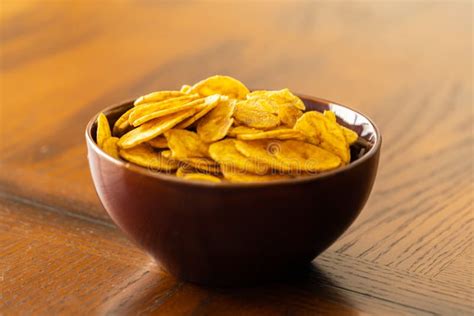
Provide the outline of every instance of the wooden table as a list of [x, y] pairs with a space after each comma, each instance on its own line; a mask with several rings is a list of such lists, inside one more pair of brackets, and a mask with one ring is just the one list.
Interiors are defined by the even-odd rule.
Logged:
[[[238, 314], [272, 315], [291, 314], [468, 314], [473, 312], [473, 176], [472, 39], [473, 4], [469, 1], [443, 1], [287, 2], [261, 1], [222, 2], [86, 1], [26, 1], [4, 0], [0, 2], [1, 138], [0, 171], [0, 314], [161, 314], [165, 315]], [[309, 278], [242, 289], [213, 289], [180, 282], [165, 273], [114, 227], [96, 197], [89, 175], [83, 131], [91, 116], [106, 106], [157, 89], [177, 88], [183, 83], [192, 83], [211, 74], [232, 74], [252, 87], [289, 88], [297, 92], [319, 96], [353, 106], [373, 118], [382, 130], [384, 141], [378, 177], [371, 198], [359, 218], [334, 245], [315, 260]]]

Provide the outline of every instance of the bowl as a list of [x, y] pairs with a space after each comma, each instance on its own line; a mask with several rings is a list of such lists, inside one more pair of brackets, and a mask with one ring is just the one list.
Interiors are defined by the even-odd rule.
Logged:
[[[95, 144], [96, 114], [88, 124], [85, 133], [91, 174], [99, 199], [115, 224], [174, 276], [183, 280], [206, 285], [232, 286], [274, 280], [309, 263], [343, 234], [358, 215], [368, 199], [376, 176], [381, 146], [381, 135], [374, 123], [364, 115], [345, 106], [321, 99], [300, 95], [308, 110], [331, 110], [335, 112], [339, 123], [359, 133], [359, 141], [351, 147], [352, 160], [350, 164], [335, 170], [305, 177], [267, 182], [243, 183], [216, 183], [185, 180], [168, 174], [163, 174], [110, 157]], [[103, 110], [112, 125], [122, 113], [133, 106], [133, 100]]]

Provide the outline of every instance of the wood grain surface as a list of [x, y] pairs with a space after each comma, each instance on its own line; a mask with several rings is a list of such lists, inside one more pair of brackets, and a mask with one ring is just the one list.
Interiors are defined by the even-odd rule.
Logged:
[[[355, 314], [472, 314], [474, 309], [473, 222], [473, 3], [469, 1], [262, 1], [30, 1], [0, 0], [0, 315], [105, 314], [218, 315]], [[116, 229], [98, 201], [89, 174], [83, 133], [87, 121], [102, 108], [153, 90], [175, 88], [213, 74], [227, 74], [239, 78], [250, 87], [283, 88], [347, 104], [369, 115], [380, 127], [384, 141], [377, 183], [366, 207], [351, 228], [304, 272], [285, 282], [240, 289], [215, 289], [186, 284], [172, 278]]]

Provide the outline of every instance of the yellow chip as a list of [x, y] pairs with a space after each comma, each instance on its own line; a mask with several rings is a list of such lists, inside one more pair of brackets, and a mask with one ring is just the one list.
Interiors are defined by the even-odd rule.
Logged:
[[232, 116], [234, 112], [235, 108], [235, 103], [228, 100], [221, 100], [218, 105], [198, 122], [197, 127], [197, 132], [203, 141], [208, 142], [212, 142], [217, 141], [225, 137], [229, 129], [232, 125], [233, 121]]
[[172, 98], [156, 102], [142, 104], [135, 106], [129, 116], [129, 122], [132, 126], [134, 122], [142, 117], [158, 111], [167, 110], [167, 109], [183, 105], [191, 101], [198, 99], [198, 94], [192, 95], [186, 95], [174, 98]]
[[217, 183], [221, 182], [221, 178], [220, 180], [218, 177], [207, 174], [197, 173], [187, 173], [182, 176], [183, 178], [188, 180], [205, 181], [213, 182]]
[[290, 166], [292, 171], [319, 172], [334, 169], [341, 165], [341, 159], [334, 154], [317, 146], [305, 142], [292, 140], [289, 140], [279, 143], [279, 150], [275, 152], [275, 157], [286, 165]]
[[111, 132], [108, 120], [106, 116], [102, 113], [100, 113], [97, 119], [97, 123], [96, 142], [99, 147], [103, 149], [103, 145], [106, 139], [110, 138], [111, 136]]
[[209, 150], [209, 145], [204, 142], [196, 133], [191, 131], [180, 129], [171, 129], [164, 134], [168, 142], [168, 145], [172, 153], [172, 157], [176, 159], [186, 158], [201, 157], [209, 157], [208, 148]]
[[237, 139], [247, 140], [270, 139], [275, 139], [284, 140], [289, 139], [304, 140], [305, 136], [301, 132], [297, 130], [286, 128], [282, 128], [284, 129], [279, 129], [267, 131], [262, 131], [257, 133], [243, 134], [237, 134]]
[[[341, 127], [344, 134], [346, 140], [349, 145], [350, 145], [356, 142], [358, 138], [358, 134], [350, 129], [338, 124]], [[323, 115], [329, 119], [334, 122], [337, 122], [335, 113], [331, 111], [325, 110], [323, 114]]]
[[278, 174], [263, 174], [261, 175], [249, 173], [239, 170], [241, 169], [234, 168], [227, 166], [222, 166], [222, 172], [225, 179], [231, 182], [261, 182], [279, 180], [292, 178], [290, 175]]
[[305, 106], [303, 101], [298, 97], [293, 94], [289, 89], [285, 88], [286, 89], [271, 91], [266, 91], [262, 90], [254, 91], [247, 95], [247, 99], [260, 98], [267, 98], [280, 105], [285, 104], [291, 105], [301, 110], [305, 111]]
[[118, 159], [119, 157], [119, 152], [118, 154], [119, 149], [118, 148], [117, 143], [119, 139], [116, 137], [110, 137], [106, 139], [103, 144], [103, 151], [110, 155], [111, 156]]
[[279, 109], [278, 116], [281, 122], [282, 123], [287, 126], [292, 128], [295, 124], [298, 119], [303, 115], [303, 112], [294, 106], [290, 104], [283, 104], [279, 106]]
[[227, 135], [230, 137], [235, 137], [241, 134], [251, 134], [260, 133], [264, 131], [262, 130], [252, 128], [245, 126], [238, 126], [236, 127], [231, 127], [229, 130]]
[[199, 82], [192, 86], [190, 91], [193, 93], [197, 93], [203, 96], [207, 96], [211, 95], [216, 94], [224, 95], [233, 98], [244, 99], [249, 92], [248, 88], [244, 84], [237, 80], [231, 77], [227, 76], [215, 75]]
[[184, 93], [180, 91], [156, 91], [158, 92], [153, 92], [146, 95], [140, 97], [135, 100], [134, 104], [135, 106], [146, 103], [155, 102], [159, 102], [168, 99], [177, 97], [185, 95], [184, 94]]
[[358, 135], [357, 133], [350, 129], [343, 126], [341, 126], [342, 129], [346, 140], [349, 145], [351, 145], [357, 141], [359, 136]]
[[259, 164], [268, 166], [273, 169], [285, 172], [289, 172], [293, 170], [288, 164], [282, 161], [276, 157], [276, 153], [280, 151], [281, 141], [266, 139], [261, 140], [248, 140], [250, 141], [236, 140], [235, 143], [235, 148], [243, 155], [248, 158], [251, 158], [259, 163]]
[[159, 136], [154, 138], [148, 141], [148, 144], [154, 148], [160, 149], [169, 148], [167, 138], [162, 135]]
[[268, 165], [264, 163], [260, 163], [251, 157], [247, 157], [243, 155], [236, 149], [235, 145], [235, 141], [231, 139], [227, 139], [212, 144], [209, 148], [209, 152], [212, 158], [219, 163], [221, 167], [226, 166], [230, 167], [237, 168], [243, 171], [256, 174], [265, 174], [268, 170]]
[[193, 116], [187, 119], [176, 126], [176, 128], [184, 129], [190, 126], [201, 118], [203, 117], [217, 106], [221, 100], [227, 100], [227, 97], [223, 96], [216, 95], [213, 95], [206, 97], [204, 107], [200, 110]]
[[120, 117], [115, 123], [113, 127], [113, 134], [118, 137], [123, 135], [126, 132], [132, 127], [128, 121], [130, 114], [134, 109], [133, 107], [120, 116]]
[[118, 142], [118, 146], [122, 148], [130, 148], [135, 146], [139, 144], [150, 140], [162, 134], [176, 125], [187, 118], [191, 116], [196, 112], [193, 108], [189, 110], [183, 111], [176, 113], [163, 117], [157, 118], [141, 125], [122, 136]]
[[166, 158], [160, 153], [153, 150], [152, 147], [146, 144], [141, 144], [134, 147], [126, 149], [120, 149], [119, 154], [122, 158], [130, 162], [147, 168], [160, 170], [163, 171], [171, 171], [177, 169], [178, 165], [178, 162]]
[[321, 113], [314, 111], [306, 112], [296, 123], [294, 128], [302, 132], [306, 137], [308, 142], [319, 146], [335, 154], [341, 158], [343, 163], [348, 163], [350, 160], [350, 150], [342, 129], [337, 123], [326, 117]]
[[280, 121], [278, 116], [266, 110], [264, 107], [260, 106], [259, 100], [253, 100], [251, 99], [237, 102], [234, 114], [235, 119], [246, 126], [255, 128], [260, 129], [268, 129], [273, 128], [279, 125]]
[[195, 110], [201, 109], [201, 107], [204, 103], [204, 99], [198, 99], [192, 101], [181, 103], [174, 104], [174, 105], [164, 109], [156, 111], [146, 114], [140, 116], [136, 114], [136, 110], [131, 113], [131, 117], [128, 119], [131, 120], [133, 115], [135, 119], [131, 122], [133, 126], [138, 126], [146, 122], [156, 118], [179, 112], [190, 109], [197, 109]]
[[337, 119], [335, 113], [329, 110], [324, 110], [323, 115], [329, 119], [330, 120], [334, 122], [337, 122]]

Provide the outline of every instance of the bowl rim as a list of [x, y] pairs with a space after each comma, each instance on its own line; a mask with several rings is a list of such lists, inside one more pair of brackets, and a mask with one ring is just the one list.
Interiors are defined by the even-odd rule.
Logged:
[[85, 132], [86, 142], [94, 152], [103, 158], [116, 165], [135, 173], [154, 178], [167, 182], [183, 185], [198, 187], [227, 188], [240, 188], [267, 187], [289, 185], [314, 181], [348, 171], [367, 161], [379, 152], [382, 140], [380, 130], [370, 117], [348, 106], [322, 98], [295, 93], [300, 98], [316, 102], [336, 105], [347, 109], [354, 112], [363, 117], [371, 124], [375, 132], [376, 138], [374, 144], [367, 153], [357, 160], [342, 167], [316, 174], [293, 178], [268, 181], [240, 182], [217, 182], [183, 179], [171, 174], [162, 173], [155, 171], [112, 157], [99, 148], [95, 141], [93, 140], [91, 131], [92, 127], [100, 113], [105, 113], [129, 103], [133, 103], [134, 99], [114, 104], [103, 109], [94, 115], [89, 121], [86, 127]]

